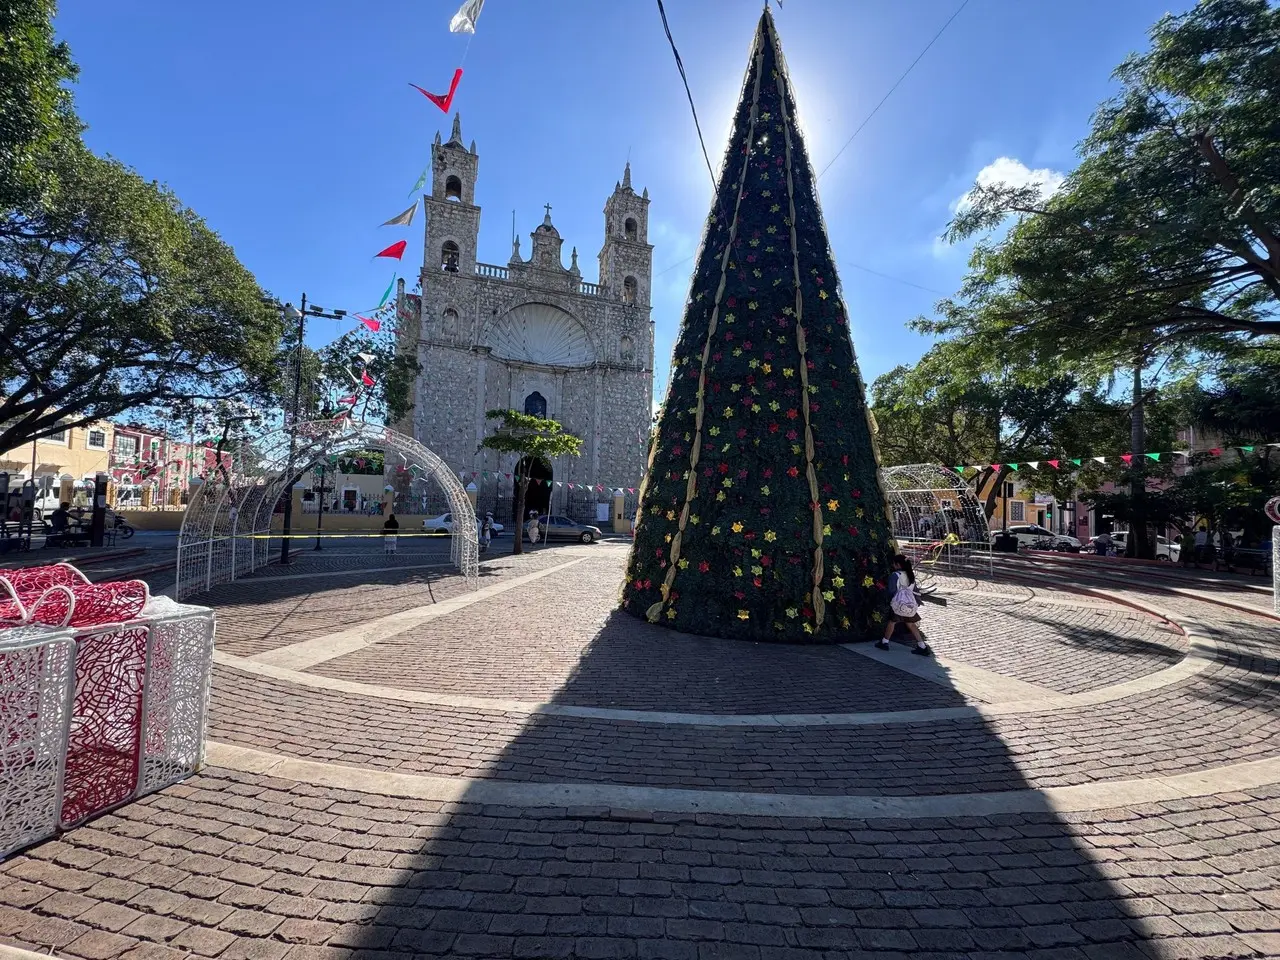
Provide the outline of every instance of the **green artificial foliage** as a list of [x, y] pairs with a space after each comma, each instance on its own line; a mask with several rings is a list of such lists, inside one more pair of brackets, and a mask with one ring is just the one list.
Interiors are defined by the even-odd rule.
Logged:
[[834, 643], [881, 632], [887, 609], [885, 584], [893, 551], [870, 419], [835, 270], [773, 20], [766, 7], [759, 24], [715, 199], [699, 255], [641, 496], [637, 530], [623, 593], [624, 610], [677, 630], [752, 640]]

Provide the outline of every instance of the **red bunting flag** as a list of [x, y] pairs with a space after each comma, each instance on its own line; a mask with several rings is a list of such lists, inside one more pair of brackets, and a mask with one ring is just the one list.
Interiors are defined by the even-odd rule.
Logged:
[[358, 402], [358, 398], [355, 394], [340, 398], [337, 402], [341, 405], [353, 405]]
[[1058, 469], [1060, 461], [1058, 460], [1048, 460], [1047, 463], [1054, 467], [1054, 469]]
[[375, 386], [375, 382], [366, 371], [362, 371], [361, 378], [362, 384], [366, 387], [371, 387]]
[[371, 318], [356, 314], [356, 319], [360, 321], [363, 325], [373, 332], [379, 332], [381, 328], [381, 321]]
[[1221, 455], [1222, 451], [1222, 448], [1212, 448], [1208, 451], [1211, 455], [1216, 457]]
[[407, 246], [407, 240], [400, 240], [387, 247], [375, 255], [375, 257], [393, 258], [398, 260], [401, 259]]
[[1131, 464], [1133, 458], [1133, 454], [1125, 454], [1121, 455], [1121, 459], [1127, 464]]
[[444, 96], [431, 93], [416, 84], [409, 84], [430, 100], [446, 114], [449, 112], [454, 96], [463, 73], [462, 68], [457, 68], [454, 73], [448, 93]]
[[990, 467], [993, 471], [999, 471], [1002, 465], [1000, 464], [991, 464]]

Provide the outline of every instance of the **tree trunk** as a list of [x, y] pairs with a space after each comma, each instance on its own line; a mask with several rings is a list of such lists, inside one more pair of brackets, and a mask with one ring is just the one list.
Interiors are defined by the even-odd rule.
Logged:
[[[999, 470], [992, 473], [994, 480], [984, 500], [984, 508], [988, 524], [994, 515], [996, 504], [1000, 499], [1001, 490], [1008, 474], [1007, 469], [1002, 466]], [[976, 490], [982, 490], [981, 477], [976, 484]], [[1003, 521], [1003, 526], [1007, 526], [1007, 516]]]
[[1155, 553], [1147, 522], [1145, 478], [1145, 433], [1143, 383], [1142, 378], [1144, 362], [1141, 356], [1135, 360], [1132, 372], [1133, 377], [1131, 414], [1130, 487], [1131, 510], [1130, 515], [1130, 531], [1127, 539], [1125, 556], [1146, 559], [1154, 559]]
[[515, 517], [516, 515], [513, 555], [519, 555], [523, 553], [523, 539], [525, 522], [524, 511], [526, 499], [527, 477], [522, 476], [517, 472], [516, 480], [517, 484]]

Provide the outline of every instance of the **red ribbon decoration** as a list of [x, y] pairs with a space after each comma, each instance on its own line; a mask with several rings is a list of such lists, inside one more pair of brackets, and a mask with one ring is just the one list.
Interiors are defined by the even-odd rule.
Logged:
[[407, 240], [401, 240], [392, 244], [376, 254], [375, 257], [393, 258], [399, 260], [401, 259], [407, 246]]
[[447, 94], [443, 96], [431, 93], [415, 84], [409, 84], [420, 92], [444, 112], [448, 114], [455, 93], [463, 73], [463, 69], [459, 67], [455, 71]]
[[361, 377], [362, 383], [365, 387], [371, 387], [375, 386], [375, 381], [368, 375], [367, 371], [362, 371]]

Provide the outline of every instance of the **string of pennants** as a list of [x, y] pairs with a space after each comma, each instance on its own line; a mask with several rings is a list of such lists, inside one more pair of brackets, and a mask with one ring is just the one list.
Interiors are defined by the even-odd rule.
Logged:
[[[381, 333], [387, 318], [382, 314], [393, 307], [390, 301], [398, 279], [398, 270], [392, 277], [377, 306], [353, 313], [355, 318], [373, 333]], [[342, 408], [334, 419], [336, 423], [351, 420], [365, 390], [371, 390], [377, 384], [364, 369], [358, 382], [349, 369], [348, 374], [355, 383], [355, 389], [340, 398], [335, 397], [336, 403]], [[484, 6], [484, 0], [464, 0], [451, 20], [449, 26], [450, 32], [474, 35], [477, 22]], [[464, 73], [462, 63], [454, 70], [446, 93], [436, 94], [414, 83], [409, 84], [445, 114], [449, 113]], [[411, 227], [419, 202], [416, 195], [425, 187], [430, 171], [429, 165], [422, 172], [408, 194], [415, 200], [409, 208], [383, 222], [380, 226]], [[401, 263], [409, 241], [399, 240], [385, 247], [373, 255], [373, 259], [393, 259]], [[462, 57], [463, 64], [470, 46], [470, 37]], [[396, 327], [387, 327], [386, 333], [396, 335]], [[405, 319], [397, 313], [397, 319]]]
[[[570, 490], [577, 490], [603, 492], [619, 489], [625, 489], [628, 493], [635, 494], [638, 490], [634, 487], [622, 487], [614, 485], [595, 484], [582, 482], [553, 481], [540, 478], [528, 478], [531, 486], [543, 485], [558, 488], [566, 487]], [[513, 474], [496, 471], [459, 472], [460, 479], [464, 480], [513, 479]]]
[[1280, 442], [1271, 442], [1266, 444], [1240, 445], [1229, 447], [1216, 447], [1198, 451], [1189, 449], [1146, 453], [1139, 455], [1128, 453], [1106, 456], [1072, 457], [1061, 457], [1053, 459], [972, 465], [955, 465], [954, 469], [963, 476], [967, 471], [999, 471], [1005, 468], [1016, 472], [1025, 467], [1038, 472], [1043, 466], [1055, 470], [1066, 470], [1087, 466], [1095, 462], [1101, 464], [1119, 464], [1131, 467], [1134, 460], [1143, 458], [1163, 463], [1163, 458], [1183, 457], [1185, 463], [1194, 453], [1207, 453], [1213, 457], [1219, 457], [1229, 450], [1239, 451], [1240, 456], [1265, 447], [1280, 448]]

